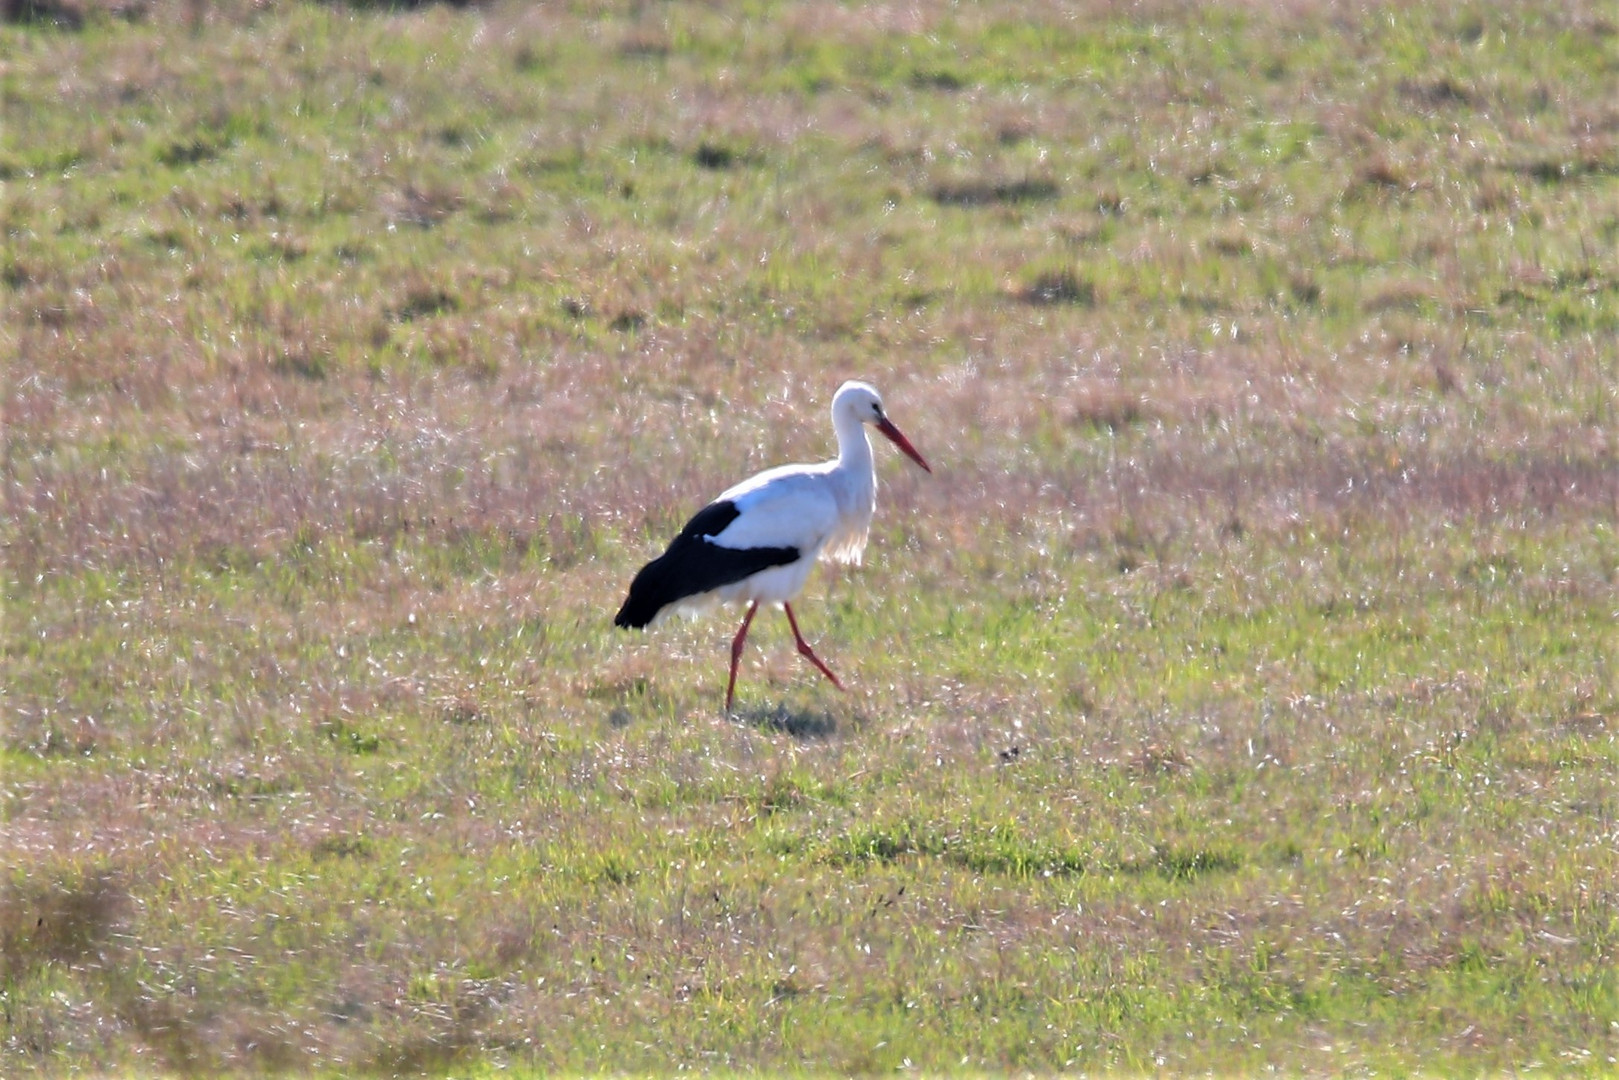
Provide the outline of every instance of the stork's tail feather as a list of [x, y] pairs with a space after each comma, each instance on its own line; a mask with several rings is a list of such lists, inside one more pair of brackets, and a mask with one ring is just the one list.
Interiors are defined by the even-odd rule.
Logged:
[[707, 537], [682, 533], [663, 555], [645, 565], [632, 581], [627, 598], [613, 621], [616, 626], [626, 628], [643, 628], [652, 623], [666, 607], [743, 580], [762, 570], [796, 561], [801, 555], [795, 547], [732, 549], [712, 543]]
[[651, 623], [664, 605], [654, 599], [651, 588], [637, 587], [643, 585], [642, 576], [638, 575], [626, 599], [614, 619], [614, 626], [629, 629], [643, 629]]

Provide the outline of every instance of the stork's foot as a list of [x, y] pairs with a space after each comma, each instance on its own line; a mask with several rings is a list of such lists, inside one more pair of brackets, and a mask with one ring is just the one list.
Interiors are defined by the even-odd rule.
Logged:
[[845, 689], [837, 677], [825, 663], [817, 656], [812, 648], [802, 636], [791, 608], [790, 604], [784, 603], [783, 607], [796, 641], [798, 651], [817, 667], [833, 685], [841, 691]]
[[757, 610], [758, 605], [756, 601], [749, 606], [732, 644], [730, 670], [725, 706], [725, 712], [729, 715], [732, 711], [732, 707], [739, 662], [742, 655], [746, 636], [752, 620]]

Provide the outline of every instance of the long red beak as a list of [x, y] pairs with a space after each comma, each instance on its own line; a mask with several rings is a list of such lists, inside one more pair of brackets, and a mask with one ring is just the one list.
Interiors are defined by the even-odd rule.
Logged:
[[876, 422], [877, 429], [897, 446], [902, 451], [926, 471], [931, 472], [931, 468], [902, 432], [890, 421], [884, 416]]

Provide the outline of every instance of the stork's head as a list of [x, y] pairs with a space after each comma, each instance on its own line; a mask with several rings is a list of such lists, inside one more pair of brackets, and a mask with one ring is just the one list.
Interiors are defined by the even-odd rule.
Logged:
[[840, 416], [848, 416], [862, 423], [871, 424], [908, 456], [926, 471], [931, 472], [931, 468], [906, 437], [886, 416], [880, 395], [873, 387], [866, 383], [852, 380], [841, 385], [833, 399], [832, 410], [835, 423]]

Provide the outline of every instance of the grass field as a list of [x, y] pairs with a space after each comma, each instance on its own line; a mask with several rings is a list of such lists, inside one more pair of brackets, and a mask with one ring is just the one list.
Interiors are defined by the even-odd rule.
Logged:
[[[0, 355], [5, 362], [0, 689], [0, 1074], [739, 1072], [1615, 1073], [1619, 1039], [1619, 17], [1607, 2], [1337, 2], [480, 5], [30, 0], [0, 23]], [[797, 656], [779, 615], [757, 622], [732, 717], [721, 714], [731, 615], [626, 635], [610, 625], [629, 578], [707, 498], [759, 467], [831, 454], [827, 403], [846, 376], [872, 379], [934, 475], [879, 446], [880, 509], [864, 568], [818, 571], [798, 608], [807, 635], [850, 688], [841, 695]]]

